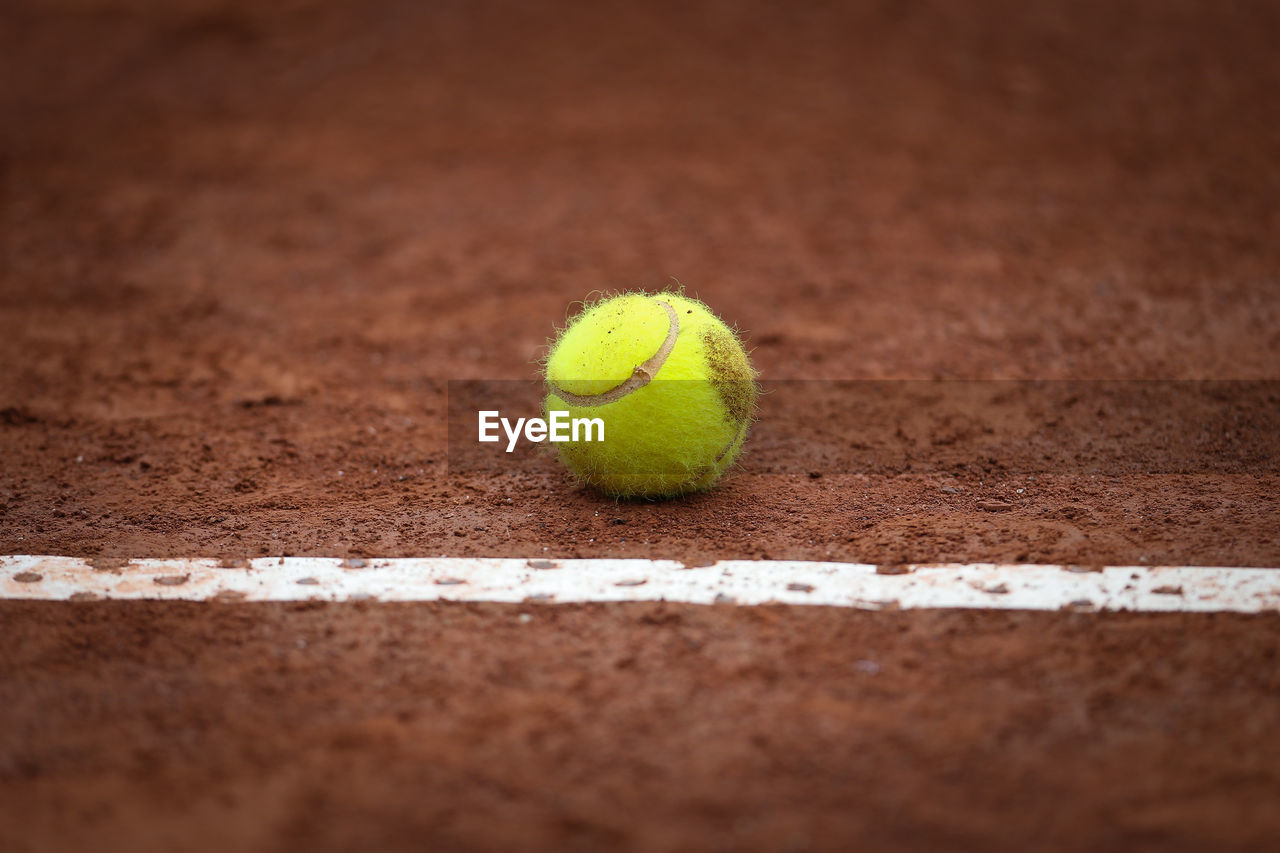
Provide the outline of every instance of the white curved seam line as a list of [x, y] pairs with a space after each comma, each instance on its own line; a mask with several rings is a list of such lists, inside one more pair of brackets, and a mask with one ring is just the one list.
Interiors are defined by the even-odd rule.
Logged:
[[548, 386], [553, 394], [571, 405], [582, 407], [592, 407], [610, 404], [647, 385], [657, 374], [673, 350], [679, 333], [679, 319], [673, 307], [665, 302], [657, 301], [669, 313], [669, 329], [666, 338], [656, 353], [644, 362], [634, 368], [632, 373], [625, 381], [606, 392], [594, 395], [578, 395], [565, 391], [548, 378]]

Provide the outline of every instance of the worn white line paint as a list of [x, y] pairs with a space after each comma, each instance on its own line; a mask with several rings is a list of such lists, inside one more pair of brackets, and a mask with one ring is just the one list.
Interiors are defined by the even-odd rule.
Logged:
[[554, 560], [439, 558], [406, 559], [262, 558], [231, 566], [207, 559], [137, 559], [128, 563], [53, 556], [1, 556], [0, 561], [0, 599], [78, 600], [83, 599], [243, 600], [261, 601], [378, 599], [383, 601], [602, 602], [667, 600], [672, 602], [759, 604], [771, 602], [869, 608], [940, 608], [1237, 612], [1280, 611], [1280, 570], [1253, 568], [1179, 567], [1108, 567], [1096, 570], [1050, 565], [914, 565], [886, 569], [864, 564], [778, 561], [721, 561], [713, 565], [688, 568], [676, 561], [625, 559]]

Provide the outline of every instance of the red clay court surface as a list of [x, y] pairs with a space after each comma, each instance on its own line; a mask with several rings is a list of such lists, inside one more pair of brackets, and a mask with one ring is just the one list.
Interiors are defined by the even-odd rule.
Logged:
[[[1279, 5], [1267, 2], [706, 4], [702, 3], [5, 3], [0, 23], [0, 553], [86, 556], [108, 569], [131, 557], [452, 556], [833, 560], [865, 563], [1012, 562], [1280, 567], [1276, 365], [1280, 363]], [[0, 850], [911, 849], [1268, 850], [1280, 829], [1280, 616], [611, 604], [53, 602], [0, 600]], [[578, 487], [545, 456], [504, 472], [448, 464], [449, 380], [529, 380], [568, 304], [594, 290], [666, 286], [674, 276], [744, 332], [768, 394], [742, 466], [714, 492], [670, 503], [614, 502]], [[777, 404], [795, 380], [1070, 380], [1079, 386], [1059, 412], [1038, 382], [1009, 381], [992, 411], [888, 404], [862, 412]], [[1164, 380], [1174, 388], [1229, 388], [1228, 415], [1185, 466], [1169, 465], [1170, 412], [1199, 412], [1196, 393], [1116, 417], [1105, 380]], [[970, 453], [984, 435], [1015, 439], [1040, 422], [1097, 430], [1097, 443], [1040, 468]], [[833, 434], [872, 461], [828, 464]]]

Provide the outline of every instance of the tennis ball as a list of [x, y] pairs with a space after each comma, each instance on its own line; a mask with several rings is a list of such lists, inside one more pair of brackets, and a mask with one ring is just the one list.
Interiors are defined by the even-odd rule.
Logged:
[[644, 293], [634, 292], [608, 297], [587, 307], [563, 330], [553, 344], [545, 364], [545, 415], [565, 411], [570, 419], [597, 418], [603, 422], [603, 440], [587, 440], [586, 430], [574, 441], [555, 443], [560, 460], [582, 481], [607, 494], [619, 497], [670, 497], [711, 488], [740, 453], [754, 415], [757, 393], [754, 370], [736, 334], [701, 302], [677, 292]]

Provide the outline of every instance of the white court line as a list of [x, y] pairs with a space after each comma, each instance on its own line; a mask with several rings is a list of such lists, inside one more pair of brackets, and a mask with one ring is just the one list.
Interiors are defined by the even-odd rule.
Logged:
[[730, 560], [691, 569], [677, 561], [630, 559], [539, 560], [486, 558], [348, 559], [303, 557], [261, 558], [230, 566], [208, 559], [89, 560], [55, 556], [0, 556], [0, 599], [59, 600], [115, 599], [288, 601], [377, 599], [381, 601], [606, 602], [663, 600], [682, 603], [803, 604], [877, 609], [938, 608], [1223, 612], [1280, 611], [1280, 570], [1254, 568], [1117, 566], [1098, 569], [1050, 565], [951, 564], [882, 567], [854, 563]]

